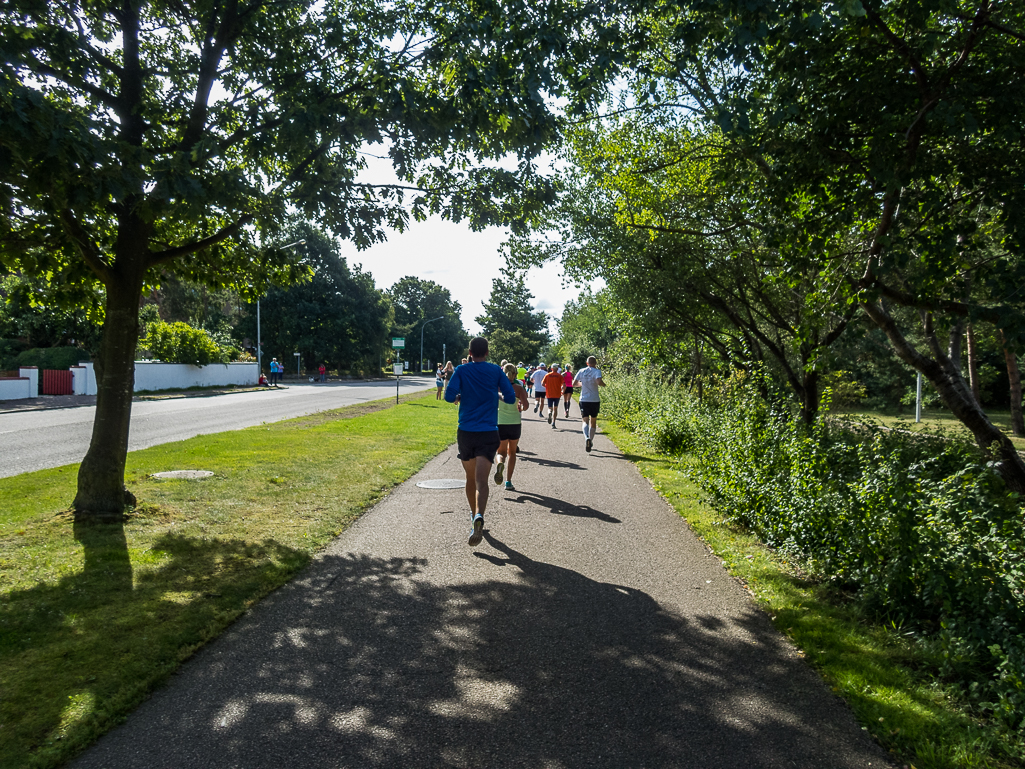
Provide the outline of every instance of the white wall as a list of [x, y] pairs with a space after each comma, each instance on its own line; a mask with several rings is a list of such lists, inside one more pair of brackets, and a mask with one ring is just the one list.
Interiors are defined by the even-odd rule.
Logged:
[[19, 369], [19, 376], [26, 377], [30, 380], [30, 384], [29, 388], [31, 393], [29, 397], [37, 397], [39, 392], [38, 381], [38, 371], [37, 367], [23, 367]]
[[[211, 387], [234, 385], [249, 386], [258, 384], [259, 371], [255, 362], [244, 363], [212, 364], [201, 367], [182, 364], [136, 361], [134, 391], [146, 390], [150, 391], [187, 388], [196, 386]], [[8, 400], [38, 397], [38, 371], [34, 368], [24, 368], [19, 371], [22, 377], [0, 379], [0, 400]], [[94, 364], [89, 362], [71, 368], [73, 376], [73, 391], [75, 395], [95, 395], [97, 391]]]
[[73, 391], [75, 395], [96, 395], [97, 391], [94, 364], [91, 362], [83, 362], [77, 366], [71, 367], [73, 378]]
[[184, 364], [136, 361], [134, 391], [151, 390], [180, 389], [197, 386], [213, 387], [231, 385], [257, 385], [259, 375], [256, 362], [243, 363], [211, 364], [201, 367]]
[[30, 398], [36, 396], [30, 391], [31, 381], [28, 377], [19, 377], [17, 378], [0, 378], [0, 400], [10, 400]]

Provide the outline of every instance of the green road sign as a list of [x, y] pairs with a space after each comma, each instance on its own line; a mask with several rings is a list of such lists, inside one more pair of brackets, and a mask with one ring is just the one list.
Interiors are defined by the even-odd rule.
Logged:
[[393, 338], [392, 340], [393, 348], [404, 348], [405, 344], [405, 338]]

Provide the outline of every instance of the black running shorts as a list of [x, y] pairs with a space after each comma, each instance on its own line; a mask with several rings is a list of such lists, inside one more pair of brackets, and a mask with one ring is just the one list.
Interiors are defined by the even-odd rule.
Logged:
[[457, 430], [458, 458], [463, 461], [469, 461], [478, 456], [483, 456], [493, 463], [500, 444], [499, 430], [480, 432]]
[[561, 400], [561, 396], [556, 398], [548, 397], [547, 400], [547, 405], [551, 408], [556, 408], [559, 404]]
[[574, 388], [570, 386], [568, 387], [564, 387], [563, 393], [564, 397], [566, 395], [572, 395]]
[[596, 418], [598, 416], [600, 408], [600, 401], [580, 401], [579, 404], [581, 417], [586, 418], [592, 417]]
[[498, 432], [500, 440], [504, 441], [509, 440], [519, 440], [521, 436], [522, 424], [498, 424]]

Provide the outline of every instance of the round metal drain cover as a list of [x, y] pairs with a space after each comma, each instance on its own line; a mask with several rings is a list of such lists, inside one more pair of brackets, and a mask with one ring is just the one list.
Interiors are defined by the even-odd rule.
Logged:
[[463, 488], [465, 485], [465, 479], [434, 479], [418, 482], [416, 486], [429, 489], [452, 489]]
[[209, 477], [214, 475], [212, 471], [198, 470], [177, 470], [154, 473], [151, 477], [163, 479], [180, 479], [191, 480]]

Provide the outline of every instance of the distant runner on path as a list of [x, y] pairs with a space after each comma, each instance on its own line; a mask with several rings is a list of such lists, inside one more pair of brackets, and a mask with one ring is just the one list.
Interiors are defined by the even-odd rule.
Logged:
[[543, 381], [548, 372], [543, 363], [539, 365], [532, 375], [536, 402], [534, 412], [539, 414], [540, 418], [544, 418], [545, 392]]
[[484, 515], [489, 495], [488, 478], [500, 442], [497, 420], [499, 393], [506, 404], [516, 404], [517, 396], [512, 384], [500, 367], [486, 362], [489, 342], [481, 336], [470, 341], [468, 362], [456, 368], [445, 391], [445, 400], [450, 403], [459, 402], [459, 411], [457, 436], [458, 456], [463, 465], [466, 480], [465, 491], [471, 512], [472, 529], [467, 544], [472, 547], [478, 546], [483, 538]]
[[516, 456], [522, 428], [521, 412], [527, 410], [530, 406], [525, 390], [517, 378], [517, 368], [512, 364], [508, 364], [503, 368], [516, 393], [517, 403], [509, 404], [501, 400], [498, 403], [498, 411], [497, 415], [500, 444], [497, 453], [496, 469], [494, 478], [496, 485], [502, 485], [503, 473], [507, 473], [505, 483], [505, 490], [514, 490], [512, 478], [516, 463]]
[[564, 387], [563, 392], [564, 398], [565, 418], [569, 418], [570, 407], [572, 400], [574, 378], [571, 366], [567, 365], [563, 375]]
[[574, 381], [575, 385], [580, 387], [579, 407], [583, 423], [583, 432], [585, 440], [585, 451], [590, 452], [593, 445], [593, 439], [596, 434], [596, 422], [600, 407], [600, 400], [599, 387], [606, 386], [601, 376], [601, 372], [596, 366], [597, 361], [593, 355], [587, 358], [587, 367], [579, 370]]
[[551, 363], [549, 373], [543, 378], [543, 385], [549, 410], [548, 420], [554, 430], [556, 427], [556, 423], [559, 410], [559, 404], [562, 397], [563, 381], [562, 373], [560, 373], [558, 364]]

